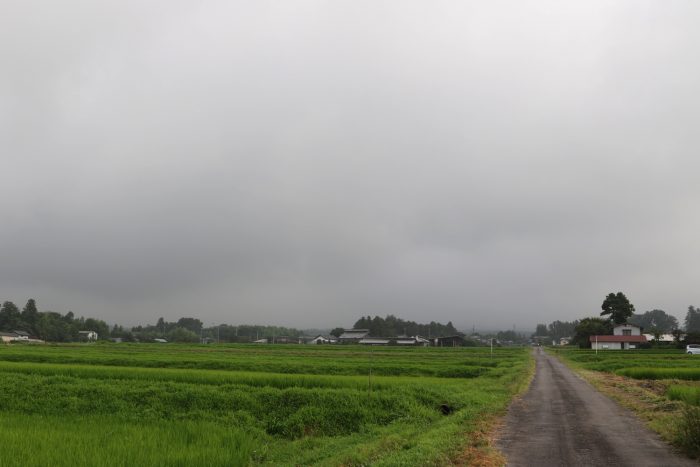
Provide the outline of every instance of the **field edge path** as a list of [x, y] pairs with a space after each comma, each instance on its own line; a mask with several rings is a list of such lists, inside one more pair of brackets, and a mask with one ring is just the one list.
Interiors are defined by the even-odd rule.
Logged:
[[560, 361], [537, 348], [535, 352], [536, 370], [531, 386], [523, 396], [512, 403], [504, 420], [503, 428], [496, 434], [496, 446], [506, 457], [508, 466], [591, 466], [596, 465], [649, 467], [668, 466], [698, 466], [695, 462], [677, 454], [655, 433], [646, 428], [640, 420], [629, 411], [599, 392]]

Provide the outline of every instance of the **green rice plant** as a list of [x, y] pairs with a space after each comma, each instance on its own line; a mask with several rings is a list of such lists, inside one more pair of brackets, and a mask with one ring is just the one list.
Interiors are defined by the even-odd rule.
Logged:
[[658, 368], [639, 367], [635, 368], [624, 368], [617, 371], [614, 373], [636, 379], [648, 379], [652, 380], [665, 379], [696, 380], [700, 380], [700, 368]]
[[666, 395], [671, 400], [679, 400], [691, 405], [700, 406], [700, 386], [695, 386], [672, 385], [667, 388]]
[[249, 465], [256, 449], [260, 449], [261, 440], [250, 434], [245, 429], [194, 420], [172, 421], [165, 423], [125, 423], [106, 417], [57, 417], [36, 415], [32, 416], [10, 416], [3, 414], [0, 419], [3, 428], [0, 432], [0, 444], [2, 448], [1, 466], [63, 466], [70, 467], [78, 465], [93, 466], [126, 466], [141, 465], [158, 466], [187, 465], [219, 465], [242, 466]]
[[[530, 359], [526, 349], [496, 349], [492, 358], [489, 349], [371, 348], [356, 346], [254, 346], [152, 345], [124, 345], [0, 346], [0, 420], [23, 420], [12, 430], [0, 431], [0, 446], [15, 443], [18, 449], [3, 450], [1, 465], [6, 465], [4, 453], [31, 452], [38, 465], [409, 465], [419, 458], [424, 465], [442, 465], [457, 453], [475, 422], [503, 409], [527, 375]], [[104, 437], [103, 458], [97, 448]], [[125, 440], [116, 453], [119, 437]], [[75, 433], [76, 440], [67, 439], [68, 433]], [[449, 407], [446, 416], [440, 407]]]

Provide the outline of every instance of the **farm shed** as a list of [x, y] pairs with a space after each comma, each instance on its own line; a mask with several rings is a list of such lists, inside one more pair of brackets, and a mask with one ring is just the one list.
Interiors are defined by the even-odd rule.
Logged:
[[641, 335], [593, 335], [595, 336], [590, 336], [591, 348], [595, 350], [624, 350], [635, 349], [639, 344], [647, 342], [646, 336]]
[[415, 336], [413, 337], [400, 337], [395, 340], [395, 345], [414, 346], [428, 346], [430, 342], [426, 339], [420, 336]]
[[18, 330], [14, 330], [13, 332], [15, 335], [17, 340], [21, 340], [25, 341], [30, 339], [30, 334], [24, 331]]
[[359, 343], [361, 340], [369, 335], [369, 329], [346, 329], [338, 338], [338, 343]]
[[360, 340], [358, 344], [371, 345], [388, 345], [391, 341], [390, 339], [384, 338], [379, 338], [367, 337]]
[[434, 339], [434, 345], [438, 347], [456, 347], [463, 346], [465, 341], [463, 337], [458, 335], [453, 336], [439, 337]]
[[324, 336], [320, 335], [319, 335], [315, 337], [307, 340], [306, 341], [307, 344], [323, 344], [330, 343], [330, 339]]

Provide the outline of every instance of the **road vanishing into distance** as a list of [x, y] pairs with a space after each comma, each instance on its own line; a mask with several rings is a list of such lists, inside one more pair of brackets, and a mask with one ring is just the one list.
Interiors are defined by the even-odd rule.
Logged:
[[699, 466], [695, 462], [676, 454], [654, 433], [649, 430], [630, 412], [600, 393], [555, 358], [546, 354], [540, 347], [535, 350], [536, 364], [536, 373], [531, 385], [523, 397], [512, 404], [506, 417], [505, 424], [498, 437], [497, 445], [506, 457], [509, 466], [547, 467], [552, 466], [633, 466], [637, 467], [684, 466]]

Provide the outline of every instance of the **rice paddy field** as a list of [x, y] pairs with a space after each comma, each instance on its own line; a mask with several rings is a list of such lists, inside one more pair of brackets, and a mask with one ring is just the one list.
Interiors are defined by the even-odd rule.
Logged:
[[553, 349], [554, 352], [579, 367], [584, 369], [611, 373], [639, 380], [662, 380], [679, 381], [688, 384], [692, 387], [700, 388], [695, 382], [700, 380], [700, 355], [688, 355], [681, 349], [655, 350], [650, 349], [626, 351], [601, 351], [596, 355], [594, 351], [574, 349]]
[[260, 345], [90, 344], [60, 345], [13, 345], [0, 345], [0, 441], [2, 466], [199, 465], [245, 466], [250, 465], [444, 465], [464, 461], [464, 451], [472, 449], [485, 422], [504, 412], [513, 395], [526, 385], [533, 366], [527, 348], [495, 349], [493, 356], [486, 348], [413, 348], [342, 346]]
[[659, 432], [665, 439], [675, 444], [691, 456], [700, 457], [700, 355], [689, 355], [682, 349], [646, 349], [623, 351], [603, 351], [599, 352], [569, 348], [553, 348], [548, 351], [554, 353], [575, 368], [590, 372], [601, 372], [615, 377], [593, 378], [599, 383], [617, 387], [614, 392], [621, 397], [628, 407], [640, 413], [649, 422], [649, 426]]

